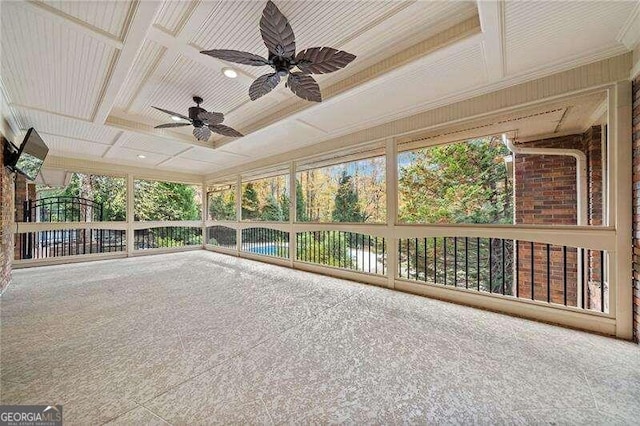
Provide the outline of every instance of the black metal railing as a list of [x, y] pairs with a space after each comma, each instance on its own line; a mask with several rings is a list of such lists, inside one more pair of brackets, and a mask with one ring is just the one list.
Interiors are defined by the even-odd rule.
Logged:
[[235, 229], [223, 226], [212, 226], [207, 228], [207, 244], [226, 248], [235, 249], [236, 247], [236, 231]]
[[198, 227], [177, 226], [173, 227], [168, 226], [164, 227], [157, 227], [134, 230], [134, 249], [139, 250], [159, 248], [170, 248], [200, 245], [202, 244], [202, 228]]
[[296, 260], [344, 269], [374, 274], [386, 275], [386, 243], [385, 238], [344, 231], [315, 231], [313, 232], [302, 232], [296, 234]]
[[411, 280], [446, 286], [453, 286], [481, 292], [495, 293], [514, 297], [599, 311], [608, 313], [608, 290], [605, 267], [606, 256], [604, 251], [581, 249], [564, 246], [496, 238], [458, 237], [431, 237], [431, 238], [400, 239], [398, 249], [398, 277]]
[[104, 212], [103, 205], [92, 200], [79, 197], [63, 196], [49, 197], [24, 201], [23, 222], [91, 222], [104, 220]]
[[126, 251], [125, 231], [109, 229], [63, 229], [20, 233], [16, 239], [16, 259], [43, 259], [68, 256]]
[[244, 252], [261, 255], [283, 258], [289, 258], [289, 232], [267, 228], [258, 227], [256, 228], [248, 228], [242, 230], [241, 250]]

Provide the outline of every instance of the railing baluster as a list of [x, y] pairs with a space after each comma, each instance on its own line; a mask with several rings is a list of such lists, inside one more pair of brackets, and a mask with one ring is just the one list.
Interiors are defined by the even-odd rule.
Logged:
[[434, 245], [433, 250], [433, 257], [434, 263], [433, 261], [434, 275], [434, 284], [437, 284], [437, 237], [434, 237], [433, 240]]
[[550, 284], [551, 280], [551, 270], [550, 249], [550, 245], [548, 242], [546, 245], [546, 250], [547, 272], [547, 302], [549, 303], [551, 302], [551, 298], [550, 294], [551, 288]]
[[481, 269], [480, 260], [480, 249], [481, 251], [480, 239], [481, 238], [477, 237], [477, 254], [476, 252], [477, 260], [477, 287], [477, 291], [480, 291], [480, 283], [481, 279], [480, 274]]
[[444, 280], [443, 285], [447, 286], [447, 237], [443, 237], [443, 260], [444, 266], [443, 270], [444, 272]]
[[426, 283], [428, 276], [428, 268], [427, 259], [428, 255], [427, 248], [427, 239], [425, 236], [423, 239], [423, 251], [424, 271], [424, 279], [423, 279]]
[[515, 239], [515, 267], [516, 271], [515, 288], [515, 294], [516, 298], [519, 297], [519, 263], [520, 259], [519, 254], [519, 241]]
[[604, 252], [602, 249], [600, 252], [600, 282], [601, 280], [600, 289], [600, 311], [605, 313], [605, 261]]
[[564, 304], [566, 307], [567, 303], [567, 246], [563, 246], [563, 294]]
[[489, 245], [488, 243], [489, 257], [489, 292], [492, 293], [493, 287], [493, 240], [494, 239], [490, 238], [488, 239]]
[[414, 242], [415, 256], [415, 265], [414, 278], [417, 282], [418, 278], [418, 238], [415, 238]]
[[454, 237], [454, 286], [457, 287], [457, 276], [458, 258], [458, 250], [457, 237]]
[[505, 239], [501, 239], [501, 246], [502, 266], [502, 294], [505, 295], [506, 279], [505, 256], [506, 258], [505, 251]]
[[530, 275], [531, 273], [531, 300], [535, 300], [534, 297], [534, 289], [535, 285], [534, 276], [534, 259], [535, 255], [534, 248], [534, 242], [530, 242], [531, 252], [531, 260], [530, 264], [531, 268]]
[[465, 237], [465, 288], [468, 289], [469, 285], [469, 272], [468, 251], [468, 237]]

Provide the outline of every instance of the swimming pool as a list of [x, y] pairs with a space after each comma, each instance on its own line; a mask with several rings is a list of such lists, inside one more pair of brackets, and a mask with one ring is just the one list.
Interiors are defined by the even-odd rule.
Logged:
[[268, 244], [266, 245], [249, 247], [247, 251], [257, 254], [264, 255], [280, 257], [288, 257], [287, 248], [286, 246], [279, 246], [275, 244]]

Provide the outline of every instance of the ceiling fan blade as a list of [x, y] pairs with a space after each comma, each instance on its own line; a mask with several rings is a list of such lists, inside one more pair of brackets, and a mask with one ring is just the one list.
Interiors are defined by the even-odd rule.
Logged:
[[214, 57], [225, 61], [230, 62], [253, 66], [260, 66], [269, 65], [269, 62], [264, 58], [258, 55], [252, 54], [252, 53], [234, 50], [218, 49], [202, 51], [200, 53]]
[[182, 127], [191, 125], [191, 123], [167, 123], [169, 124], [164, 124], [156, 126], [155, 127], [156, 129], [167, 128]]
[[255, 100], [268, 93], [276, 87], [280, 81], [280, 76], [276, 73], [271, 74], [266, 74], [259, 77], [251, 84], [249, 91], [249, 95], [251, 100]]
[[230, 127], [220, 124], [216, 124], [218, 125], [210, 125], [208, 126], [210, 130], [216, 133], [220, 134], [224, 136], [236, 137], [240, 137], [244, 136], [243, 134]]
[[211, 133], [210, 129], [206, 126], [201, 126], [203, 127], [195, 127], [193, 131], [193, 135], [195, 136], [197, 140], [204, 141], [208, 141], [211, 135]]
[[200, 112], [198, 115], [198, 119], [206, 123], [207, 124], [211, 124], [213, 125], [222, 123], [224, 120], [224, 116], [222, 113], [214, 112]]
[[322, 100], [320, 89], [316, 81], [311, 76], [304, 74], [295, 72], [289, 74], [289, 77], [287, 81], [288, 86], [294, 94], [303, 99], [315, 102], [321, 102]]
[[330, 73], [345, 67], [357, 57], [347, 52], [338, 50], [330, 47], [314, 47], [299, 52], [296, 56], [297, 67], [306, 74], [319, 74]]
[[295, 37], [292, 29], [286, 17], [280, 11], [273, 2], [269, 0], [266, 5], [260, 22], [260, 30], [263, 40], [271, 55], [292, 59], [295, 54]]
[[182, 114], [181, 114], [164, 109], [152, 106], [152, 108], [153, 108], [160, 111], [170, 115], [173, 116], [175, 116], [186, 120], [191, 121], [189, 117]]

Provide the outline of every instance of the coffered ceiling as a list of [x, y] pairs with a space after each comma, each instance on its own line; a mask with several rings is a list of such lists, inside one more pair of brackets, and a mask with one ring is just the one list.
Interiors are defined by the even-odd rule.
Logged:
[[[297, 98], [283, 85], [253, 103], [247, 95], [250, 83], [269, 68], [231, 65], [199, 53], [202, 49], [229, 48], [267, 55], [257, 27], [265, 1], [119, 1], [92, 2], [74, 1], [15, 1], [0, 3], [0, 91], [4, 99], [2, 114], [18, 135], [34, 126], [49, 146], [51, 155], [206, 175], [326, 140], [533, 78], [625, 53], [633, 47], [629, 39], [640, 13], [637, 1], [606, 2], [471, 1], [275, 1], [293, 25], [298, 48], [326, 45], [352, 52], [358, 58], [343, 70], [318, 77], [325, 101], [317, 105]], [[225, 113], [225, 123], [247, 135], [236, 140], [215, 135], [207, 143], [194, 140], [190, 127], [162, 130], [152, 128], [171, 119], [150, 106], [186, 113], [194, 95], [204, 97], [204, 108]], [[237, 70], [238, 78], [230, 79], [222, 75], [222, 68], [231, 66]]]

